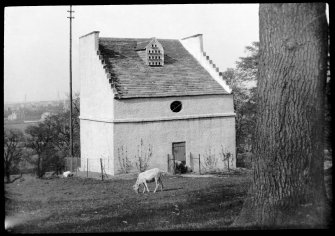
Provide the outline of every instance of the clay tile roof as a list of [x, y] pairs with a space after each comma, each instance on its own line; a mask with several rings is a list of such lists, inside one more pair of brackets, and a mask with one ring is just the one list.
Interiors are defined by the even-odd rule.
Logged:
[[144, 48], [149, 44], [151, 40], [144, 40], [146, 41], [137, 42], [136, 50], [146, 49]]
[[107, 67], [105, 67], [109, 74], [118, 94], [118, 98], [160, 97], [217, 94], [229, 94], [226, 90], [222, 88], [182, 45], [179, 40], [169, 39], [157, 39], [162, 45], [164, 49], [164, 66], [158, 67], [153, 67], [147, 66], [140, 56], [137, 49], [147, 42], [149, 43], [151, 39], [107, 38], [99, 38], [99, 51]]

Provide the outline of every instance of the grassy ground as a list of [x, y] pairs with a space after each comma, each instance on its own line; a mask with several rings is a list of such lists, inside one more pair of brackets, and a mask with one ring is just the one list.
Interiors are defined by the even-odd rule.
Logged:
[[[6, 184], [5, 189], [10, 200], [6, 200], [6, 222], [8, 231], [16, 233], [61, 233], [135, 231], [168, 230], [224, 229], [228, 227], [239, 213], [248, 188], [250, 183], [250, 175], [246, 173], [240, 173], [229, 176], [213, 177], [197, 177], [165, 176], [163, 180], [164, 186], [164, 192], [137, 194], [131, 189], [136, 179], [116, 179], [103, 181], [96, 179], [88, 179], [76, 177], [72, 178], [60, 178], [45, 180], [35, 179], [25, 174], [23, 182], [19, 180], [11, 184]], [[153, 190], [155, 185], [150, 183], [148, 189]]]

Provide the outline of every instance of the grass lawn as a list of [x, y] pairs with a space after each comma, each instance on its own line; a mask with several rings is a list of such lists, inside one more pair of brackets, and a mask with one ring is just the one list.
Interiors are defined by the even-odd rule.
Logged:
[[[246, 172], [240, 172], [230, 176], [208, 177], [163, 176], [164, 192], [136, 194], [131, 187], [137, 179], [113, 179], [103, 181], [96, 179], [75, 178], [36, 179], [25, 174], [23, 179], [4, 186], [9, 200], [6, 200], [6, 217], [7, 231], [15, 233], [69, 233], [92, 232], [136, 231], [167, 230], [189, 230], [226, 229], [233, 221], [240, 211], [250, 183], [250, 175]], [[155, 184], [150, 182], [149, 189], [153, 192]]]

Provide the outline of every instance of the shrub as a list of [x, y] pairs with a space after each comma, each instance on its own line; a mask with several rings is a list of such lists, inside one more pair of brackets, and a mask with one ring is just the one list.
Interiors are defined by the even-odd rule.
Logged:
[[120, 167], [120, 168], [119, 172], [122, 173], [126, 174], [130, 172], [133, 166], [129, 158], [128, 157], [127, 152], [127, 148], [124, 148], [123, 144], [120, 149], [119, 147], [118, 150], [118, 159]]
[[137, 154], [136, 156], [135, 154], [135, 160], [136, 168], [137, 168], [139, 172], [143, 172], [148, 169], [150, 160], [151, 160], [152, 154], [152, 145], [149, 144], [147, 149], [148, 150], [143, 153], [143, 141], [141, 138], [140, 145], [138, 145]]
[[233, 155], [231, 152], [225, 150], [221, 144], [221, 149], [220, 153], [221, 159], [225, 166], [226, 165], [229, 172], [230, 170], [230, 166], [232, 165], [230, 165], [232, 161]]
[[204, 155], [204, 165], [206, 172], [210, 172], [218, 170], [217, 169], [217, 164], [218, 160], [215, 155], [215, 153], [212, 154], [211, 152], [211, 148], [209, 146], [208, 152], [207, 150], [205, 154]]

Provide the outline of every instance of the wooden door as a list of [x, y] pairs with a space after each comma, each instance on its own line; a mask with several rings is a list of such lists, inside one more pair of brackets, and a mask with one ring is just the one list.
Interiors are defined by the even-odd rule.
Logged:
[[185, 163], [186, 165], [186, 155], [185, 142], [180, 142], [176, 143], [172, 143], [172, 152], [174, 156], [175, 160], [177, 160]]

